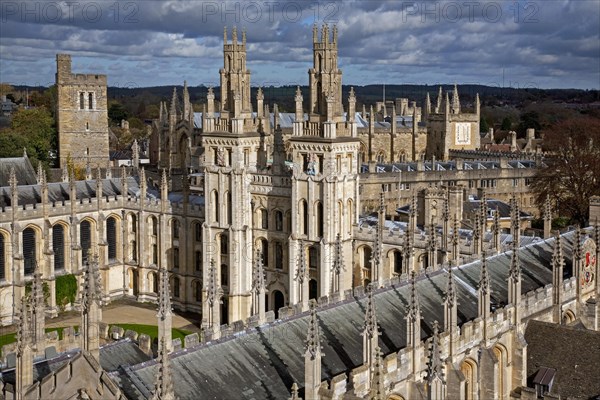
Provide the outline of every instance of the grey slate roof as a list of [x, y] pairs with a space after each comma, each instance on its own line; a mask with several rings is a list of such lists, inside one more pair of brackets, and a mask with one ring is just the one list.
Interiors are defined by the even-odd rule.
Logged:
[[106, 344], [100, 348], [100, 363], [103, 369], [108, 372], [115, 371], [121, 366], [138, 364], [152, 359], [140, 349], [138, 345], [127, 338], [119, 341]]
[[[21, 184], [17, 187], [19, 206], [30, 204], [37, 204], [41, 203], [41, 186], [36, 183], [28, 185]], [[57, 203], [70, 200], [70, 190], [69, 183], [63, 182], [58, 182], [54, 183], [48, 183], [48, 201]], [[96, 180], [83, 180], [75, 182], [77, 200], [95, 198], [96, 196]], [[121, 194], [121, 178], [112, 178], [110, 179], [102, 179], [102, 195], [105, 196], [113, 197]], [[139, 181], [139, 177], [128, 177], [127, 182], [129, 195], [134, 196], [139, 196], [140, 192]], [[4, 186], [0, 188], [0, 207], [11, 206], [11, 202], [10, 187]], [[159, 193], [149, 185], [147, 188], [147, 198], [152, 199], [159, 198]]]
[[[403, 163], [377, 164], [375, 172], [379, 173], [398, 172], [412, 172], [418, 170], [418, 162], [405, 162]], [[463, 170], [475, 170], [496, 169], [500, 169], [500, 161], [496, 160], [485, 161], [469, 160], [463, 160]], [[443, 162], [439, 161], [423, 161], [423, 171], [442, 171], [457, 170], [456, 161], [447, 161]], [[535, 168], [536, 164], [535, 161], [529, 160], [508, 160], [508, 168]], [[364, 163], [361, 167], [361, 172], [368, 172], [368, 165]]]
[[[291, 385], [295, 382], [302, 386], [304, 379], [304, 346], [309, 316], [305, 313], [283, 321], [279, 320], [236, 335], [170, 354], [176, 396], [181, 399], [205, 398], [210, 399], [236, 398], [253, 399], [277, 399], [289, 397]], [[362, 335], [366, 297], [352, 297], [341, 303], [320, 308], [318, 314], [324, 357], [322, 361], [322, 379], [329, 379], [341, 373], [346, 373], [362, 364]], [[397, 285], [378, 290], [374, 295], [381, 334], [379, 344], [384, 355], [406, 347], [405, 307], [409, 298], [409, 287], [406, 281]], [[551, 262], [553, 238], [518, 249], [522, 268], [522, 294], [551, 283]], [[431, 335], [434, 320], [443, 321], [443, 298], [447, 280], [447, 270], [440, 270], [418, 278], [417, 287], [422, 315], [421, 338]], [[479, 279], [481, 262], [477, 261], [454, 268], [458, 304], [458, 321], [460, 325], [477, 317], [477, 283]], [[130, 398], [141, 399], [153, 384], [157, 368], [155, 360], [124, 369], [120, 369], [112, 374]], [[510, 252], [487, 258], [492, 290], [492, 301], [495, 306], [505, 305], [507, 301], [507, 279], [511, 256]], [[564, 254], [566, 261], [565, 272], [570, 271], [574, 232], [563, 235]]]
[[12, 158], [0, 158], [0, 187], [5, 186], [9, 186], [9, 182], [11, 170], [13, 167], [15, 170], [16, 176], [18, 184], [25, 185], [37, 184], [37, 175], [28, 158], [26, 157], [14, 157]]

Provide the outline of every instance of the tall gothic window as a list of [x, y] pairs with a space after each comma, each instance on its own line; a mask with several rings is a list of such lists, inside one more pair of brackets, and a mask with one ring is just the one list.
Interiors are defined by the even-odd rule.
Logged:
[[91, 248], [91, 225], [89, 221], [85, 220], [80, 223], [80, 241], [82, 260], [82, 265], [86, 264], [88, 260], [88, 254]]
[[261, 209], [261, 228], [264, 229], [268, 229], [268, 214], [267, 210], [263, 209]]
[[317, 236], [319, 237], [323, 237], [323, 221], [324, 223], [323, 214], [323, 207], [322, 203], [318, 202], [316, 206], [316, 218]]
[[24, 271], [25, 275], [29, 275], [33, 273], [35, 269], [36, 261], [36, 231], [32, 228], [26, 228], [23, 232], [23, 247], [24, 267]]
[[275, 226], [275, 230], [278, 231], [282, 231], [283, 229], [283, 214], [281, 211], [277, 210], [274, 212]]
[[202, 265], [202, 261], [201, 252], [199, 251], [195, 251], [195, 270], [197, 271], [201, 271]]
[[269, 259], [268, 254], [268, 242], [266, 239], [262, 239], [264, 240], [261, 240], [261, 245], [262, 257], [263, 265], [266, 267], [268, 267], [268, 263]]
[[85, 93], [81, 92], [79, 98], [79, 109], [81, 110], [85, 109], [85, 105], [84, 94]]
[[54, 257], [54, 270], [56, 271], [64, 269], [65, 265], [64, 227], [59, 224], [55, 224], [52, 229], [52, 241]]
[[226, 234], [221, 234], [220, 237], [220, 251], [222, 255], [227, 255], [228, 253], [228, 238]]
[[93, 104], [93, 93], [91, 92], [89, 93], [88, 94], [88, 108], [89, 110], [93, 110], [94, 109]]
[[281, 242], [275, 242], [275, 268], [278, 269], [283, 269], [283, 247]]
[[308, 235], [309, 226], [308, 213], [308, 208], [307, 204], [305, 200], [301, 200], [301, 208], [302, 216], [301, 214], [303, 227], [302, 233], [306, 235]]
[[173, 250], [173, 268], [175, 269], [179, 269], [179, 249], [178, 247], [174, 247]]
[[106, 221], [106, 232], [108, 247], [108, 256], [109, 262], [115, 261], [117, 257], [117, 245], [116, 241], [117, 241], [116, 219], [113, 217], [109, 217]]
[[224, 286], [228, 286], [228, 267], [226, 264], [222, 264], [221, 267], [221, 285]]
[[200, 223], [195, 223], [195, 241], [200, 242], [202, 241], [202, 227]]
[[315, 246], [311, 246], [310, 248], [309, 246], [309, 267], [312, 269], [316, 269], [318, 266], [318, 251], [316, 247]]
[[6, 279], [6, 275], [5, 268], [6, 268], [5, 261], [5, 239], [4, 235], [0, 234], [0, 281]]
[[174, 219], [172, 223], [172, 235], [174, 239], [178, 239], [179, 237], [179, 221], [175, 219]]

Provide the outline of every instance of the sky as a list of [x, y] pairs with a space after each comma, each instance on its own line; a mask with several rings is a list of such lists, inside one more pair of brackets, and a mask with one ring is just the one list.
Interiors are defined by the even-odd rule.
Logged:
[[312, 65], [312, 24], [338, 25], [339, 65], [343, 72], [343, 83], [353, 85], [382, 84], [478, 84], [519, 88], [567, 88], [600, 89], [600, 0], [420, 1], [231, 1], [166, 0], [162, 1], [71, 0], [67, 1], [17, 1], [3, 0], [0, 4], [0, 81], [18, 85], [50, 85], [54, 83], [56, 53], [71, 53], [74, 72], [107, 74], [109, 86], [138, 87], [182, 84], [185, 79], [190, 86], [218, 85], [219, 71], [223, 64], [222, 51], [224, 26], [247, 30], [247, 58], [253, 86], [305, 85], [308, 81], [307, 69]]

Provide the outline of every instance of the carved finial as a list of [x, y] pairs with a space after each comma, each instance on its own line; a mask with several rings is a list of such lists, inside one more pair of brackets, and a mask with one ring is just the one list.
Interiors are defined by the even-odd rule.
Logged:
[[562, 250], [561, 239], [561, 235], [557, 232], [555, 239], [553, 251], [552, 261], [552, 265], [553, 269], [562, 269], [564, 265], [564, 260]]
[[481, 265], [480, 278], [478, 284], [478, 289], [483, 291], [484, 293], [488, 293], [490, 288], [490, 280], [487, 267], [487, 263], [486, 256], [485, 252], [482, 252]]
[[332, 268], [334, 275], [339, 275], [343, 269], [345, 270], [343, 259], [342, 243], [341, 239], [341, 235], [338, 233], [336, 237], [335, 246], [335, 259], [334, 257]]
[[298, 263], [296, 271], [296, 275], [294, 279], [298, 281], [301, 284], [303, 284], [305, 279], [308, 279], [308, 270], [306, 266], [306, 258], [304, 246], [302, 239], [297, 243], [299, 243], [299, 252]]
[[444, 382], [444, 365], [441, 358], [442, 353], [440, 347], [440, 340], [439, 325], [437, 319], [433, 324], [433, 332], [430, 345], [427, 366], [427, 375], [426, 380], [431, 383], [433, 380], [438, 379]]
[[227, 38], [227, 26], [224, 26], [223, 36], [224, 44], [227, 44], [228, 39]]
[[364, 333], [369, 339], [376, 335], [379, 335], [376, 313], [376, 309], [375, 302], [373, 298], [373, 292], [372, 285], [367, 286], [367, 302], [365, 314]]
[[18, 313], [18, 318], [16, 335], [17, 347], [17, 355], [21, 355], [26, 346], [31, 345], [32, 337], [31, 327], [30, 322], [30, 318], [28, 306], [26, 299], [23, 296]]
[[302, 93], [300, 87], [301, 86], [297, 86], [297, 88], [295, 94], [295, 101], [298, 102], [302, 102], [303, 100]]
[[299, 400], [298, 386], [296, 382], [294, 382], [291, 388], [291, 395], [290, 400]]
[[14, 166], [12, 167], [11, 168], [9, 178], [9, 184], [11, 188], [11, 191], [16, 191], [17, 185], [18, 183], [16, 173]]
[[310, 316], [308, 329], [306, 343], [306, 352], [305, 354], [310, 356], [311, 360], [314, 360], [316, 357], [321, 355], [320, 335], [320, 331], [317, 316], [316, 305], [316, 301], [313, 299], [311, 299], [309, 304], [310, 310]]
[[260, 100], [264, 100], [264, 94], [262, 88], [263, 87], [259, 87], [257, 91], [257, 99]]
[[256, 249], [255, 266], [253, 273], [252, 289], [258, 294], [260, 291], [265, 289], [264, 269], [263, 260], [263, 255], [260, 249]]
[[415, 321], [420, 318], [420, 307], [417, 290], [416, 289], [416, 276], [415, 271], [411, 271], [410, 282], [410, 297], [408, 307], [407, 318], [413, 321]]
[[370, 399], [375, 400], [382, 400], [386, 399], [386, 393], [384, 377], [384, 371], [381, 348], [377, 346], [374, 352], [374, 361], [373, 372], [371, 378], [372, 395], [371, 395]]
[[154, 391], [151, 397], [151, 400], [175, 400], [171, 370], [169, 360], [167, 344], [164, 337], [162, 337], [159, 343], [158, 360], [157, 358], [158, 366], [158, 371], [156, 371], [156, 375], [154, 387]]
[[446, 291], [444, 298], [445, 303], [452, 307], [452, 306], [456, 305], [456, 291], [454, 285], [454, 281], [452, 272], [452, 268], [450, 265], [448, 268], [448, 279]]
[[317, 43], [318, 41], [318, 27], [316, 23], [314, 23], [313, 26], [313, 43]]
[[452, 101], [452, 112], [455, 114], [460, 113], [460, 103], [458, 91], [456, 83], [454, 86]]
[[246, 31], [245, 26], [242, 30], [242, 45], [245, 46], [246, 44]]
[[170, 294], [170, 290], [168, 272], [165, 267], [161, 267], [159, 271], [159, 280], [158, 313], [158, 317], [163, 320], [172, 314], [172, 310]]
[[99, 306], [102, 301], [102, 293], [101, 278], [98, 269], [98, 255], [92, 254], [90, 249], [83, 270], [84, 274], [81, 303], [83, 309], [89, 309], [90, 305], [95, 301]]
[[233, 44], [237, 44], [238, 39], [237, 34], [237, 28], [235, 25], [232, 30], [232, 42]]

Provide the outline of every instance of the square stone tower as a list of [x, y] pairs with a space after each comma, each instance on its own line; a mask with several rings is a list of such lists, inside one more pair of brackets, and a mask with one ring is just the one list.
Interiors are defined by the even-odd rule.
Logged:
[[71, 69], [71, 56], [67, 54], [57, 54], [56, 60], [57, 64], [56, 81], [58, 98], [57, 102], [56, 121], [58, 132], [60, 167], [64, 165], [69, 155], [75, 164], [81, 166], [86, 164], [88, 160], [92, 166], [106, 166], [109, 159], [109, 144], [107, 102], [107, 75], [87, 74], [72, 74]]

